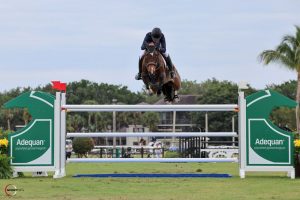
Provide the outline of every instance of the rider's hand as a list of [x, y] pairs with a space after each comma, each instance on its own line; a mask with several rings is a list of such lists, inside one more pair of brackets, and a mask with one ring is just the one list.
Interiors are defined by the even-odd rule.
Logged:
[[149, 48], [149, 44], [148, 43], [146, 44], [145, 45], [147, 51]]
[[165, 49], [160, 47], [159, 50], [161, 52], [165, 52]]

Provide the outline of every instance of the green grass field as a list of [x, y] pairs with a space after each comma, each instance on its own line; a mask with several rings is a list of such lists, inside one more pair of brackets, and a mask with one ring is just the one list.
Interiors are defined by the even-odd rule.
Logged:
[[[104, 164], [96, 163], [73, 163], [67, 165], [67, 177], [60, 179], [54, 179], [50, 176], [46, 178], [33, 178], [28, 175], [27, 177], [7, 180], [0, 180], [1, 192], [0, 199], [29, 199], [34, 200], [43, 199], [66, 200], [77, 199], [81, 200], [86, 199], [99, 200], [106, 199], [129, 200], [154, 199], [157, 200], [175, 200], [224, 199], [228, 200], [237, 199], [281, 199], [295, 199], [300, 200], [300, 179], [292, 180], [286, 177], [284, 173], [248, 173], [247, 178], [242, 180], [238, 176], [238, 164], [234, 163], [108, 163]], [[233, 175], [233, 178], [164, 178], [72, 178], [72, 175], [79, 173], [198, 173], [200, 170], [203, 173], [228, 173]], [[9, 198], [4, 195], [4, 188], [6, 184], [13, 184], [25, 191], [18, 191], [16, 196]]]

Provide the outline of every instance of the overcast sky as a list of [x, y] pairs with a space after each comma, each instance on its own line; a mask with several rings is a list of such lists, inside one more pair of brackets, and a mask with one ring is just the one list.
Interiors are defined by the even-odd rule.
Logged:
[[227, 80], [235, 82], [246, 81], [252, 86], [258, 89], [264, 88], [268, 84], [274, 83], [278, 84], [296, 78], [296, 73], [287, 70], [277, 65], [264, 66], [258, 62], [258, 54], [264, 50], [274, 48], [285, 34], [295, 34], [294, 25], [300, 25], [300, 0], [211, 0], [207, 1], [185, 0], [144, 1], [140, 0], [112, 0], [108, 1], [94, 0], [0, 0], [0, 91], [8, 90], [16, 87], [45, 85], [52, 80], [60, 80], [64, 82], [78, 81], [83, 79], [127, 86], [131, 91], [140, 91], [142, 87], [142, 81], [135, 81], [134, 77], [138, 69], [138, 57], [141, 53], [140, 47], [146, 33], [156, 26], [161, 28], [166, 37], [167, 49], [179, 71], [182, 79], [193, 80], [200, 82], [214, 77], [219, 80]]

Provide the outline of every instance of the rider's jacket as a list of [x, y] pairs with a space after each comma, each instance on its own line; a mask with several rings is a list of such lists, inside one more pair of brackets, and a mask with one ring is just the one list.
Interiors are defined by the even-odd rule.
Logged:
[[156, 48], [160, 50], [161, 53], [165, 53], [166, 51], [166, 43], [165, 38], [163, 33], [158, 43], [156, 43], [152, 40], [151, 33], [150, 31], [149, 33], [147, 33], [144, 39], [143, 43], [141, 47], [141, 50], [145, 50], [147, 46], [147, 44], [149, 44], [151, 42], [155, 43]]

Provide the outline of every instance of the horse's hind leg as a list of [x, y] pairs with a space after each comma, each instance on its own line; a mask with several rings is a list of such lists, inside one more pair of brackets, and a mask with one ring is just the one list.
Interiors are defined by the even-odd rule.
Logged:
[[170, 103], [174, 102], [173, 101], [174, 95], [174, 90], [172, 84], [168, 83], [169, 84], [165, 84], [165, 89], [166, 87], [165, 94], [165, 102]]
[[170, 103], [170, 101], [168, 89], [168, 85], [166, 84], [165, 83], [162, 87], [162, 91], [164, 96], [164, 102], [166, 103]]

